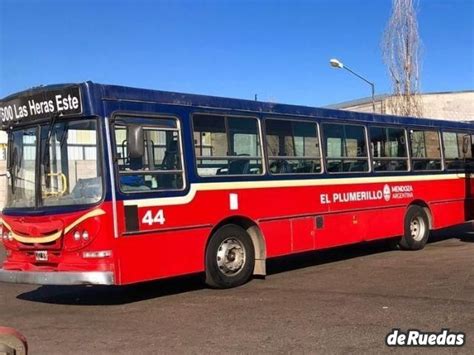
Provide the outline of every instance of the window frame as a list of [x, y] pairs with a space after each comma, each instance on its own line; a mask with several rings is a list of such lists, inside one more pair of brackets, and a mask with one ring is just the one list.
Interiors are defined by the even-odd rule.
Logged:
[[[409, 145], [410, 163], [412, 168], [411, 172], [442, 172], [446, 170], [445, 168], [444, 149], [442, 137], [442, 131], [440, 128], [432, 127], [421, 127], [411, 126], [405, 129], [411, 134], [414, 131], [423, 131], [425, 132], [429, 131], [433, 132], [433, 131], [438, 133], [438, 141], [439, 145], [440, 155], [439, 159], [441, 163], [440, 169], [431, 170], [423, 169], [414, 169], [413, 161], [432, 160], [439, 160], [437, 159], [430, 159], [426, 157], [424, 158], [414, 158], [412, 152], [412, 142], [411, 135], [409, 137], [410, 139]], [[425, 150], [426, 148], [426, 142], [425, 144]]]
[[368, 126], [367, 124], [356, 123], [345, 121], [332, 122], [325, 120], [321, 122], [322, 129], [322, 133], [324, 133], [324, 124], [335, 125], [343, 125], [356, 126], [363, 127], [364, 131], [365, 142], [366, 150], [367, 154], [365, 158], [356, 157], [352, 158], [345, 157], [329, 159], [330, 160], [342, 160], [340, 161], [349, 160], [366, 160], [368, 165], [368, 171], [347, 171], [329, 172], [327, 169], [327, 164], [328, 160], [326, 148], [326, 135], [324, 134], [324, 150], [324, 159], [325, 172], [332, 175], [343, 174], [369, 174], [373, 172], [372, 165], [371, 155], [369, 143]]
[[[458, 143], [457, 139], [458, 139], [457, 135], [460, 134], [464, 135], [469, 136], [470, 140], [471, 150], [471, 158], [457, 159], [464, 162], [466, 160], [474, 160], [474, 155], [472, 149], [472, 147], [474, 143], [473, 138], [474, 140], [474, 135], [472, 132], [468, 131], [459, 131], [447, 129], [448, 130], [440, 130], [442, 143], [443, 163], [444, 170], [449, 172], [456, 171], [460, 171], [465, 170], [465, 166], [464, 168], [458, 168], [452, 169], [454, 168], [448, 168], [447, 160], [448, 161], [455, 161], [456, 159], [457, 158], [451, 159], [446, 159], [446, 156], [445, 151], [446, 147], [444, 138], [444, 134], [447, 133], [456, 134], [456, 143]], [[457, 147], [459, 147], [458, 144]]]
[[[320, 175], [324, 174], [325, 170], [324, 160], [323, 155], [321, 135], [320, 125], [318, 121], [310, 119], [300, 118], [296, 118], [292, 116], [285, 118], [280, 116], [274, 117], [268, 116], [263, 117], [264, 127], [265, 147], [264, 149], [266, 157], [265, 163], [269, 166], [266, 167], [269, 175], [274, 177], [281, 176], [301, 176]], [[318, 136], [319, 151], [320, 155], [319, 159], [321, 166], [320, 172], [300, 173], [272, 173], [270, 170], [270, 160], [273, 160], [274, 156], [270, 156], [267, 147], [267, 138], [266, 125], [268, 120], [278, 120], [292, 122], [299, 122], [315, 124]], [[314, 160], [315, 157], [299, 157], [283, 156], [289, 160]]]
[[[111, 115], [110, 124], [110, 134], [112, 149], [112, 158], [114, 167], [115, 179], [114, 177], [116, 187], [121, 194], [129, 195], [138, 194], [154, 194], [183, 191], [187, 189], [188, 184], [187, 180], [185, 155], [183, 149], [183, 132], [180, 118], [176, 114], [156, 113], [133, 111], [116, 111]], [[176, 122], [176, 129], [162, 128], [163, 130], [174, 131], [178, 131], [178, 139], [180, 151], [179, 156], [181, 160], [182, 169], [181, 173], [183, 181], [183, 186], [178, 189], [169, 189], [142, 191], [123, 191], [121, 187], [120, 180], [120, 175], [133, 175], [132, 173], [128, 174], [120, 174], [117, 151], [117, 145], [115, 131], [116, 120], [121, 117], [128, 118], [157, 119], [174, 119]], [[145, 175], [160, 174], [160, 171], [150, 171], [142, 170], [145, 172], [138, 171], [134, 171], [134, 175]], [[173, 171], [164, 174], [178, 173]]]
[[[200, 111], [194, 111], [190, 113], [190, 120], [193, 157], [194, 161], [194, 171], [197, 177], [205, 179], [225, 178], [229, 177], [233, 178], [238, 177], [258, 177], [266, 175], [267, 170], [265, 153], [262, 129], [262, 119], [255, 115], [250, 115], [222, 112], [218, 112], [210, 111], [212, 112], [198, 110]], [[257, 123], [258, 135], [260, 142], [260, 151], [261, 155], [260, 157], [244, 156], [211, 156], [209, 160], [237, 160], [241, 159], [258, 160], [262, 161], [261, 168], [262, 166], [262, 171], [258, 174], [233, 174], [211, 175], [200, 175], [198, 169], [198, 158], [203, 158], [203, 156], [197, 156], [196, 151], [196, 147], [194, 139], [195, 128], [194, 121], [194, 115], [218, 116], [225, 120], [226, 138], [228, 144], [229, 144], [228, 137], [228, 127], [226, 117], [237, 118], [245, 118], [254, 119]]]
[[[385, 125], [377, 123], [372, 125], [370, 124], [367, 125], [368, 140], [369, 148], [369, 155], [371, 160], [372, 172], [378, 174], [389, 174], [398, 173], [402, 174], [412, 171], [411, 148], [408, 142], [408, 132], [407, 128], [401, 126]], [[405, 145], [407, 156], [405, 157], [374, 157], [370, 145], [372, 135], [370, 133], [370, 128], [395, 129], [401, 129], [404, 131], [405, 141]], [[407, 170], [391, 171], [378, 171], [373, 169], [373, 165], [376, 160], [387, 161], [396, 160], [400, 161], [407, 160]]]

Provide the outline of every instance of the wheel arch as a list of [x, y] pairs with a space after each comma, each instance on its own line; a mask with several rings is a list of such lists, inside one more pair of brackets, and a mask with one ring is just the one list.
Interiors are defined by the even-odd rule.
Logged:
[[434, 221], [433, 216], [431, 210], [429, 206], [425, 201], [417, 199], [411, 202], [408, 207], [413, 206], [417, 206], [423, 208], [428, 218], [429, 225], [429, 229], [432, 230], [434, 227]]
[[217, 230], [225, 225], [232, 224], [239, 226], [247, 232], [251, 239], [252, 243], [254, 247], [255, 255], [255, 264], [253, 274], [256, 275], [266, 276], [266, 245], [264, 236], [260, 228], [257, 223], [248, 217], [239, 215], [235, 215], [224, 219], [214, 226], [208, 238], [206, 245], [206, 250], [209, 242], [211, 238]]

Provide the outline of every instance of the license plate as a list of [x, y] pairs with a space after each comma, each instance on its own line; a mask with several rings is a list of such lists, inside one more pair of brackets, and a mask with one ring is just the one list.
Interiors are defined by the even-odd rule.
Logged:
[[35, 251], [35, 255], [36, 261], [48, 261], [48, 252], [46, 251]]

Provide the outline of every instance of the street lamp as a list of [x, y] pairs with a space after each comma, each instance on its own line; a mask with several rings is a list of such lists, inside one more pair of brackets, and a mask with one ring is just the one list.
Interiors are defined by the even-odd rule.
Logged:
[[330, 59], [330, 65], [335, 68], [340, 69], [345, 69], [354, 75], [361, 79], [367, 83], [371, 86], [372, 100], [373, 111], [375, 114], [375, 87], [374, 83], [371, 82], [365, 78], [355, 72], [346, 66], [341, 62], [337, 59], [333, 58], [334, 59]]

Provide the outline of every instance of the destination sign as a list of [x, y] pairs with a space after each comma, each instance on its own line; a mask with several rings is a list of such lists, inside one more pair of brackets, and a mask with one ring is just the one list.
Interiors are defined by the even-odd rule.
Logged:
[[69, 115], [78, 114], [82, 114], [82, 104], [80, 88], [76, 86], [73, 86], [60, 89], [40, 92], [30, 95], [22, 95], [7, 101], [0, 101], [0, 117], [2, 125], [6, 125], [44, 118], [50, 117], [54, 114]]

